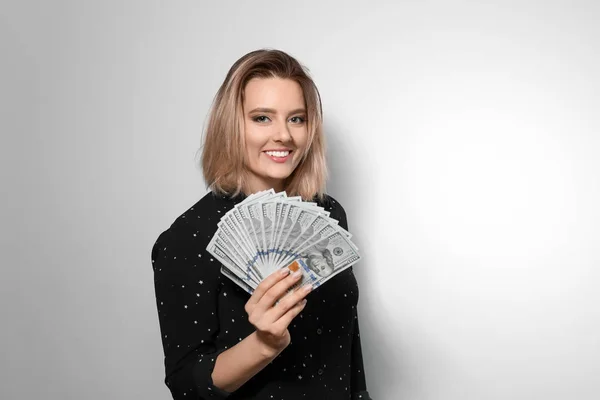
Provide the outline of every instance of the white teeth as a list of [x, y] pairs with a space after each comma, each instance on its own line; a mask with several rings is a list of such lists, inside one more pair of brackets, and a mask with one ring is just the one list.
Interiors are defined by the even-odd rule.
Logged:
[[288, 154], [289, 156], [289, 151], [267, 151], [266, 154], [270, 156], [281, 157], [286, 157]]

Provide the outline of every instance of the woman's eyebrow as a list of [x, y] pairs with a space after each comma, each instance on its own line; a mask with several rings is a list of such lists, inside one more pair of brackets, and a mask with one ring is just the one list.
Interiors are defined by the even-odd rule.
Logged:
[[[270, 108], [258, 107], [248, 112], [251, 113], [260, 112], [264, 113], [273, 114], [277, 114], [277, 110]], [[303, 108], [299, 108], [290, 111], [289, 114], [306, 113], [306, 110]]]

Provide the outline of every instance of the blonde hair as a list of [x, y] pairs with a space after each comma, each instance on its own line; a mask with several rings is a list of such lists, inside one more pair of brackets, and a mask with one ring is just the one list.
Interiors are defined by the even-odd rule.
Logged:
[[213, 101], [205, 133], [201, 159], [201, 166], [207, 187], [217, 193], [236, 196], [246, 188], [246, 163], [245, 140], [243, 132], [243, 111], [244, 89], [251, 78], [270, 78], [274, 77], [294, 80], [302, 87], [307, 113], [308, 142], [300, 162], [293, 172], [284, 182], [284, 189], [289, 196], [300, 196], [305, 200], [312, 200], [316, 197], [322, 201], [325, 193], [325, 186], [328, 173], [325, 158], [325, 139], [323, 133], [322, 105], [319, 92], [307, 69], [294, 58], [280, 50], [261, 49], [248, 53], [235, 62], [227, 74]]

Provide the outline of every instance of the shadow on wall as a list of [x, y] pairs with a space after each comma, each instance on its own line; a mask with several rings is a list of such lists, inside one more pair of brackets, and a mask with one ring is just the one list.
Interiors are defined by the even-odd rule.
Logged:
[[[386, 322], [384, 311], [375, 309], [375, 305], [382, 303], [378, 297], [386, 294], [378, 292], [376, 287], [370, 285], [369, 271], [377, 267], [370, 262], [371, 258], [367, 252], [361, 251], [361, 259], [354, 271], [358, 281], [360, 290], [359, 311], [363, 355], [369, 391], [373, 398], [386, 399], [403, 385], [402, 360], [393, 360], [394, 356], [406, 353], [402, 348], [402, 332], [393, 332], [394, 327]], [[376, 177], [376, 167], [360, 154], [360, 146], [352, 145], [351, 141], [345, 140], [344, 130], [341, 124], [325, 123], [324, 129], [327, 142], [327, 160], [330, 173], [327, 188], [328, 193], [339, 200], [347, 212], [349, 230], [355, 235], [352, 239], [360, 249], [364, 249], [362, 240], [369, 232], [357, 232], [358, 221], [366, 219], [364, 215], [358, 215], [357, 211], [369, 213], [370, 207], [360, 207], [360, 204], [368, 204], [370, 197], [386, 194], [373, 193], [373, 181], [366, 181], [370, 177]]]

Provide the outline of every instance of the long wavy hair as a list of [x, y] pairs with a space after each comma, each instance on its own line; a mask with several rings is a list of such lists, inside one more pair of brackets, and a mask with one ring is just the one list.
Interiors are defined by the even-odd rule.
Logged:
[[325, 139], [323, 133], [323, 120], [321, 98], [318, 90], [307, 69], [291, 56], [280, 50], [262, 49], [248, 53], [235, 62], [228, 72], [213, 101], [205, 131], [200, 164], [207, 187], [216, 193], [236, 196], [247, 189], [247, 175], [243, 111], [244, 92], [248, 81], [254, 78], [277, 78], [295, 80], [302, 88], [307, 114], [308, 142], [300, 162], [293, 172], [284, 182], [284, 189], [289, 196], [300, 196], [305, 200], [323, 200], [326, 188], [326, 182], [328, 174], [325, 157]]

